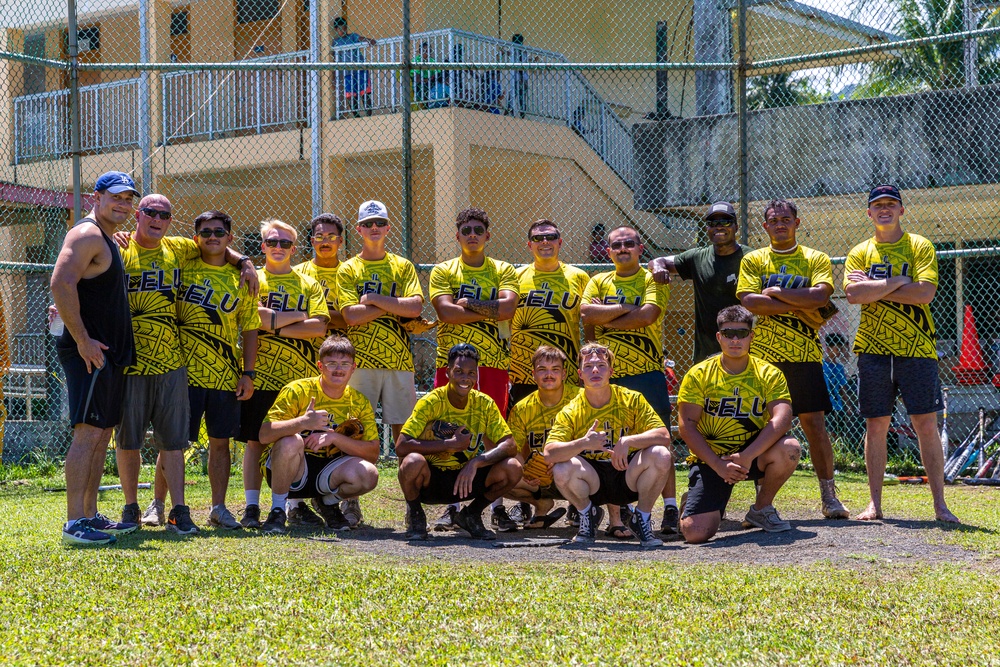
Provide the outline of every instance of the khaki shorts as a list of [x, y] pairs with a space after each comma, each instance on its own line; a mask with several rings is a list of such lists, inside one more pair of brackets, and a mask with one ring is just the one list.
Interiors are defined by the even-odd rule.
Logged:
[[349, 382], [350, 386], [363, 394], [371, 402], [373, 409], [380, 403], [382, 407], [382, 424], [404, 424], [411, 415], [416, 402], [416, 393], [413, 372], [382, 369], [356, 369]]

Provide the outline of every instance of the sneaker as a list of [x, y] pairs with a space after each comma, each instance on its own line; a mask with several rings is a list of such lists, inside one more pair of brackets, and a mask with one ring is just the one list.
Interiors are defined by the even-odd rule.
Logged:
[[508, 514], [511, 520], [523, 527], [532, 522], [533, 512], [531, 505], [525, 502], [519, 502], [512, 507]]
[[660, 527], [660, 533], [666, 535], [672, 535], [678, 533], [679, 513], [679, 508], [671, 505], [664, 506], [663, 516]]
[[644, 548], [653, 548], [663, 546], [663, 541], [655, 537], [651, 525], [651, 518], [644, 520], [639, 511], [633, 512], [627, 525], [633, 534], [639, 539], [640, 545]]
[[343, 500], [340, 505], [341, 512], [346, 519], [351, 529], [355, 529], [360, 526], [364, 519], [358, 498]]
[[176, 533], [180, 535], [191, 535], [199, 532], [198, 528], [191, 519], [189, 507], [184, 505], [175, 505], [169, 513], [166, 527], [168, 531]]
[[113, 535], [123, 535], [131, 533], [138, 529], [138, 523], [132, 523], [116, 522], [103, 515], [98, 512], [93, 519], [90, 519], [90, 523], [94, 530]]
[[68, 526], [64, 526], [62, 533], [62, 541], [66, 544], [80, 546], [94, 546], [112, 544], [116, 542], [115, 536], [95, 529], [92, 524], [90, 519], [85, 518], [81, 518], [76, 520]]
[[258, 504], [250, 504], [245, 506], [239, 523], [245, 528], [252, 529], [259, 529], [263, 527], [260, 520], [260, 509]]
[[421, 506], [418, 510], [411, 509], [408, 505], [406, 517], [406, 527], [405, 538], [408, 540], [428, 540], [428, 536], [426, 515]]
[[791, 530], [791, 525], [789, 522], [782, 520], [773, 505], [769, 505], [759, 510], [755, 509], [752, 504], [743, 521], [743, 528], [756, 527], [760, 528], [766, 532], [781, 532]]
[[597, 506], [592, 506], [590, 512], [586, 514], [578, 512], [579, 522], [579, 526], [577, 534], [572, 540], [574, 543], [587, 544], [593, 543], [596, 537], [596, 531], [604, 516], [604, 511], [603, 507]]
[[[630, 505], [626, 504], [619, 507], [619, 515], [621, 523], [628, 526], [633, 510]], [[610, 519], [609, 521], [609, 528], [610, 526]]]
[[574, 527], [578, 527], [580, 524], [580, 515], [578, 510], [571, 503], [568, 507], [566, 514], [566, 520], [568, 525]]
[[124, 506], [122, 512], [122, 517], [120, 523], [127, 524], [136, 524], [137, 528], [141, 529], [142, 525], [141, 520], [141, 509], [138, 503], [132, 503]]
[[491, 516], [491, 525], [499, 532], [515, 532], [518, 528], [518, 523], [513, 520], [508, 514], [506, 508], [502, 504], [492, 509]]
[[480, 540], [495, 540], [496, 536], [492, 531], [486, 529], [482, 521], [481, 513], [477, 514], [469, 511], [468, 506], [456, 514], [455, 521], [457, 527], [468, 535], [471, 539]]
[[143, 526], [151, 527], [164, 526], [166, 519], [164, 503], [155, 499], [153, 499], [143, 514], [140, 521]]
[[211, 526], [232, 530], [240, 529], [243, 527], [241, 523], [237, 521], [230, 511], [224, 506], [221, 506], [212, 508], [207, 523]]
[[261, 527], [261, 531], [266, 534], [286, 534], [286, 514], [283, 508], [275, 507], [270, 512]]
[[821, 489], [822, 511], [823, 516], [829, 519], [846, 519], [850, 517], [850, 513], [837, 496], [837, 491], [834, 479], [818, 481]]
[[312, 506], [320, 516], [328, 529], [336, 531], [345, 531], [351, 529], [348, 520], [342, 512], [340, 503], [336, 503], [328, 505], [323, 503], [320, 499], [311, 499]]
[[287, 522], [290, 527], [298, 527], [312, 529], [321, 529], [326, 527], [326, 520], [316, 513], [304, 503], [300, 501], [287, 514]]
[[457, 526], [457, 519], [458, 511], [453, 506], [449, 505], [445, 507], [445, 508], [440, 518], [433, 523], [432, 529], [436, 532], [455, 530]]

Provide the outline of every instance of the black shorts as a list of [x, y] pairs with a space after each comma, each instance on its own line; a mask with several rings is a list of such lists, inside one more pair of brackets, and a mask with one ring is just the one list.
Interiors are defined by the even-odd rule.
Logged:
[[482, 467], [478, 469], [473, 482], [473, 487], [470, 496], [463, 498], [457, 497], [454, 492], [454, 486], [461, 469], [449, 470], [443, 470], [428, 463], [430, 478], [428, 485], [422, 488], [418, 498], [419, 502], [426, 504], [451, 504], [471, 500], [472, 498], [485, 496], [487, 488], [486, 479], [493, 466]]
[[125, 451], [135, 451], [141, 449], [145, 441], [148, 428], [152, 426], [154, 444], [159, 451], [177, 451], [186, 449], [189, 445], [187, 434], [189, 418], [189, 406], [187, 401], [188, 379], [187, 368], [182, 366], [166, 373], [149, 375], [126, 375], [122, 419], [116, 433], [116, 446]]
[[259, 434], [261, 426], [266, 418], [268, 412], [273, 405], [280, 391], [262, 390], [255, 390], [248, 400], [240, 402], [240, 417], [238, 434], [236, 438], [240, 442], [259, 441]]
[[[305, 452], [305, 468], [301, 476], [291, 484], [287, 497], [295, 499], [317, 498], [334, 493], [328, 484], [332, 474], [337, 468], [355, 458], [357, 458], [341, 454], [333, 458], [317, 455], [310, 452]], [[270, 456], [267, 457], [264, 469], [264, 474], [269, 487], [271, 486], [272, 476], [270, 465]]]
[[822, 362], [773, 362], [774, 366], [781, 370], [787, 382], [792, 406], [793, 416], [816, 412], [828, 413], [833, 410], [823, 372]]
[[188, 386], [188, 397], [190, 408], [190, 418], [188, 426], [188, 437], [191, 442], [195, 442], [199, 439], [201, 422], [204, 416], [208, 433], [209, 438], [228, 439], [235, 437], [239, 431], [241, 413], [240, 404], [234, 391], [210, 389]]
[[670, 428], [671, 418], [671, 408], [664, 371], [651, 371], [641, 374], [610, 379], [610, 383], [625, 387], [641, 393], [664, 423], [665, 427]]
[[121, 421], [125, 382], [124, 367], [116, 366], [106, 357], [105, 365], [91, 373], [87, 373], [86, 364], [74, 348], [57, 348], [58, 356], [65, 373], [68, 398], [68, 411], [71, 425], [85, 424], [103, 429], [115, 427]]
[[537, 500], [566, 500], [554, 483], [545, 487], [541, 487], [536, 491], [532, 492], [532, 496]]
[[930, 358], [902, 357], [861, 353], [858, 358], [858, 388], [860, 412], [864, 418], [888, 417], [893, 413], [897, 393], [902, 399], [908, 415], [932, 414], [942, 409], [942, 402], [937, 360]]
[[[617, 505], [629, 504], [637, 501], [639, 497], [638, 491], [630, 489], [626, 480], [626, 471], [616, 470], [610, 460], [594, 460], [582, 457], [580, 458], [596, 470], [599, 480], [599, 486], [598, 491], [590, 496], [590, 502], [596, 506], [608, 504]], [[629, 458], [630, 463], [635, 456], [634, 452]], [[667, 393], [664, 387], [662, 393]]]
[[[699, 461], [691, 465], [689, 473], [689, 489], [683, 513], [683, 517], [712, 512], [724, 513], [730, 499], [734, 486], [721, 478], [708, 464]], [[756, 457], [751, 464], [747, 480], [760, 480], [763, 476], [763, 472], [758, 467]]]
[[537, 385], [525, 383], [513, 383], [510, 385], [508, 406], [511, 408], [530, 394], [538, 390]]

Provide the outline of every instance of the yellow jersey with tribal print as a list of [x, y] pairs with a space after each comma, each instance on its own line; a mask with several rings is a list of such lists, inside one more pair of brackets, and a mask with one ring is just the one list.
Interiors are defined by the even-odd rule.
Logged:
[[[581, 390], [557, 415], [548, 436], [548, 441], [557, 442], [569, 442], [584, 437], [597, 419], [598, 429], [606, 434], [605, 452], [584, 452], [579, 456], [592, 460], [610, 460], [612, 447], [624, 436], [641, 433], [654, 429], [664, 427], [664, 423], [646, 400], [640, 393], [618, 385], [611, 385], [611, 400], [604, 407], [594, 408], [587, 399], [585, 391]], [[636, 450], [630, 448], [629, 454], [630, 458]]]
[[[326, 410], [328, 414], [327, 430], [335, 430], [338, 425], [352, 418], [360, 420], [363, 427], [362, 440], [373, 440], [378, 438], [377, 428], [374, 411], [371, 404], [363, 394], [349, 386], [345, 387], [344, 395], [339, 399], [330, 398], [322, 391], [321, 376], [314, 376], [291, 381], [280, 391], [273, 405], [268, 412], [264, 422], [269, 423], [290, 420], [304, 415], [312, 399], [316, 400], [314, 410]], [[272, 445], [266, 445], [260, 461], [263, 470]], [[334, 447], [330, 452], [330, 458], [339, 458], [344, 453]]]
[[[768, 287], [796, 288], [808, 288], [823, 284], [833, 285], [832, 270], [829, 256], [824, 253], [799, 245], [792, 253], [776, 253], [769, 247], [755, 250], [742, 258], [736, 293], [760, 293]], [[817, 331], [791, 312], [782, 315], [759, 316], [754, 330], [754, 340], [750, 350], [751, 354], [769, 362], [822, 362], [822, 354]]]
[[[519, 282], [514, 266], [505, 262], [486, 257], [483, 267], [470, 267], [459, 257], [434, 266], [430, 274], [429, 297], [432, 302], [437, 296], [450, 295], [456, 300], [463, 299], [497, 300], [501, 290], [519, 292]], [[510, 362], [508, 326], [495, 320], [483, 320], [462, 325], [442, 323], [438, 325], [436, 368], [446, 368], [448, 351], [457, 343], [471, 343], [480, 354], [479, 366], [507, 370]]]
[[[860, 322], [853, 349], [857, 353], [937, 359], [936, 334], [929, 304], [904, 304], [883, 300], [862, 305]], [[927, 238], [906, 232], [896, 243], [877, 243], [873, 237], [852, 248], [845, 262], [845, 286], [850, 282], [846, 278], [852, 271], [863, 271], [872, 279], [883, 279], [901, 275], [908, 276], [915, 282], [938, 284], [938, 262], [933, 244]]]
[[[330, 268], [317, 266], [313, 261], [309, 260], [293, 266], [294, 270], [317, 281], [321, 287], [330, 313], [341, 310], [337, 299], [338, 293], [337, 278], [339, 270], [343, 263], [339, 263], [337, 267]], [[338, 329], [329, 330], [329, 335], [337, 335], [346, 336], [346, 331]]]
[[615, 355], [613, 379], [663, 370], [662, 324], [669, 295], [669, 284], [656, 284], [651, 273], [643, 267], [635, 274], [625, 278], [618, 277], [615, 271], [600, 273], [591, 278], [583, 293], [583, 303], [589, 303], [594, 297], [599, 298], [602, 304], [628, 304], [639, 306], [651, 303], [659, 307], [660, 313], [654, 322], [641, 329], [618, 330], [600, 326], [595, 327], [595, 334], [598, 342], [610, 348]]
[[485, 451], [485, 439], [495, 444], [512, 434], [492, 397], [475, 389], [470, 391], [465, 409], [455, 408], [448, 399], [448, 385], [433, 390], [419, 399], [411, 415], [402, 428], [402, 433], [419, 440], [444, 440], [451, 436], [457, 427], [464, 427], [472, 434], [468, 449], [458, 452], [425, 455], [428, 464], [442, 470], [457, 470], [463, 467], [469, 460]]
[[511, 322], [510, 359], [510, 378], [513, 383], [534, 384], [531, 359], [534, 352], [540, 345], [549, 345], [563, 351], [567, 356], [567, 381], [575, 385], [578, 381], [577, 373], [580, 344], [580, 306], [583, 293], [590, 279], [587, 273], [574, 266], [561, 263], [557, 271], [545, 272], [537, 270], [532, 263], [517, 270], [519, 285], [519, 303]]
[[[414, 264], [397, 255], [388, 252], [382, 260], [366, 261], [357, 255], [342, 264], [338, 274], [337, 297], [340, 308], [357, 305], [364, 294], [372, 293], [398, 298], [422, 296], [422, 291]], [[355, 349], [358, 368], [414, 371], [409, 335], [396, 315], [385, 313], [377, 318], [361, 326], [348, 327], [347, 334]]]
[[[289, 338], [261, 330], [258, 339], [258, 350], [255, 389], [278, 391], [291, 381], [314, 376], [316, 372], [317, 352], [318, 346], [315, 340]], [[260, 285], [259, 302], [261, 306], [280, 312], [304, 312], [307, 318], [329, 317], [329, 311], [320, 285], [315, 280], [294, 270], [286, 274], [274, 275], [263, 269], [257, 271]]]
[[176, 302], [180, 279], [180, 268], [183, 263], [200, 255], [200, 250], [193, 240], [180, 237], [164, 237], [157, 248], [149, 249], [139, 246], [133, 239], [127, 248], [120, 251], [127, 276], [127, 287], [136, 355], [136, 364], [125, 369], [127, 375], [154, 375], [172, 372], [185, 364], [179, 338]]
[[[785, 376], [776, 366], [754, 356], [750, 356], [747, 368], [740, 374], [732, 375], [722, 367], [721, 356], [717, 354], [697, 364], [686, 373], [679, 389], [677, 402], [698, 405], [704, 409], [696, 427], [715, 453], [722, 456], [740, 451], [751, 444], [770, 418], [765, 406], [776, 400], [791, 401]], [[693, 454], [686, 457], [689, 464], [699, 461]]]
[[243, 331], [260, 329], [261, 324], [256, 300], [251, 297], [247, 286], [239, 287], [240, 273], [236, 266], [215, 266], [207, 264], [198, 258], [184, 263], [181, 267], [177, 309], [180, 336], [188, 372], [189, 386], [224, 391], [235, 391], [242, 372], [242, 353], [240, 336]]
[[519, 449], [527, 445], [529, 452], [537, 452], [541, 454], [556, 417], [583, 389], [570, 385], [564, 385], [562, 398], [556, 405], [549, 407], [544, 405], [540, 399], [538, 391], [533, 392], [519, 402], [511, 409], [508, 419], [509, 426]]

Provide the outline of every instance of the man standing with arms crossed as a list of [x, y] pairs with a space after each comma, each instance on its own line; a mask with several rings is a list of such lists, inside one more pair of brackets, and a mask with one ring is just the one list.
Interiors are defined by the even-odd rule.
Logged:
[[[330, 314], [327, 335], [345, 335], [346, 325], [341, 315], [337, 302], [337, 276], [340, 264], [338, 253], [343, 243], [343, 223], [339, 216], [329, 213], [324, 213], [312, 219], [308, 229], [310, 242], [314, 253], [312, 258], [292, 267], [297, 271], [316, 280], [322, 287]], [[320, 344], [323, 338], [318, 338]]]
[[[386, 251], [385, 244], [390, 228], [387, 210], [381, 201], [366, 201], [359, 207], [357, 231], [363, 242], [361, 252], [343, 264], [338, 274], [337, 295], [343, 319], [348, 324], [347, 335], [355, 350], [357, 367], [350, 379], [350, 386], [368, 398], [373, 408], [381, 404], [383, 424], [391, 425], [393, 441], [398, 438], [403, 425], [410, 416], [416, 403], [413, 362], [409, 336], [399, 318], [419, 318], [423, 305], [423, 294], [414, 265], [406, 259]], [[345, 500], [342, 511], [353, 529], [363, 520], [358, 497]]]
[[758, 317], [750, 353], [778, 367], [786, 377], [794, 416], [798, 417], [809, 446], [810, 458], [819, 481], [823, 517], [846, 520], [850, 514], [836, 494], [832, 445], [825, 424], [825, 414], [832, 409], [826, 386], [822, 379], [822, 354], [816, 327], [806, 321], [816, 322], [817, 310], [827, 305], [833, 291], [831, 262], [827, 254], [799, 245], [796, 240], [796, 231], [800, 223], [794, 203], [784, 200], [773, 200], [766, 206], [764, 227], [770, 239], [770, 246], [750, 252], [742, 260], [737, 292], [744, 307]]
[[729, 202], [721, 201], [713, 204], [705, 216], [706, 231], [710, 246], [690, 249], [677, 255], [657, 258], [650, 261], [648, 268], [657, 284], [667, 284], [671, 273], [678, 274], [683, 280], [693, 280], [695, 329], [693, 363], [697, 363], [721, 351], [715, 335], [717, 314], [724, 308], [741, 303], [735, 291], [742, 257], [751, 249], [736, 242], [738, 227], [736, 211]]
[[949, 523], [959, 523], [958, 519], [947, 507], [944, 496], [943, 455], [936, 417], [941, 401], [935, 331], [929, 305], [936, 293], [938, 277], [937, 260], [933, 244], [926, 238], [902, 231], [900, 220], [904, 210], [898, 187], [883, 184], [870, 191], [867, 214], [875, 226], [875, 236], [852, 248], [846, 259], [844, 287], [849, 303], [862, 305], [861, 319], [854, 346], [858, 361], [860, 411], [866, 422], [865, 458], [870, 490], [870, 505], [857, 518], [861, 520], [882, 519], [882, 488], [886, 462], [886, 437], [897, 393], [901, 396], [917, 436], [923, 463], [932, 495], [936, 520]]

